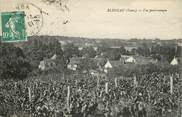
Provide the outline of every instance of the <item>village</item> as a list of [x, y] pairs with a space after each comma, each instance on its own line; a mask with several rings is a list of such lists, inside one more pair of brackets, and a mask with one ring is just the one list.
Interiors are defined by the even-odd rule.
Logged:
[[[172, 47], [172, 52], [174, 52], [174, 54], [170, 56], [170, 58], [168, 61], [166, 56], [162, 56], [162, 55], [157, 56], [158, 54], [153, 55], [155, 47], [159, 45], [162, 47], [163, 43], [161, 43], [153, 41], [152, 44], [154, 44], [144, 48], [149, 53], [146, 55], [141, 55], [139, 51], [142, 47], [136, 45], [136, 42], [130, 42], [124, 46], [122, 45], [112, 46], [103, 47], [103, 45], [99, 45], [102, 41], [100, 40], [96, 42], [91, 40], [86, 41], [81, 43], [76, 43], [69, 40], [67, 41], [62, 40], [58, 42], [61, 44], [63, 52], [70, 52], [71, 55], [67, 57], [67, 62], [66, 67], [67, 69], [72, 71], [72, 73], [87, 73], [94, 76], [98, 76], [100, 74], [106, 74], [110, 71], [117, 69], [124, 69], [128, 70], [132, 68], [136, 68], [140, 66], [155, 65], [161, 65], [158, 67], [165, 66], [176, 66], [180, 64], [181, 64], [181, 56], [180, 56], [176, 54], [181, 52], [181, 47], [182, 47], [180, 42], [175, 44], [176, 47]], [[53, 53], [52, 57], [40, 61], [38, 68], [42, 71], [46, 71], [56, 67], [56, 63], [57, 55]], [[140, 50], [143, 51], [145, 50]]]

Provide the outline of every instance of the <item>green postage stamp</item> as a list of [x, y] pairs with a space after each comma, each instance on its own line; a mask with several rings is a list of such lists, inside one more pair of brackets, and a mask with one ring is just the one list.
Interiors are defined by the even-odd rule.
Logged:
[[4, 42], [9, 42], [26, 41], [27, 39], [27, 37], [25, 27], [25, 15], [24, 11], [18, 11], [14, 12], [5, 12], [1, 13], [2, 29], [2, 36], [1, 41]]

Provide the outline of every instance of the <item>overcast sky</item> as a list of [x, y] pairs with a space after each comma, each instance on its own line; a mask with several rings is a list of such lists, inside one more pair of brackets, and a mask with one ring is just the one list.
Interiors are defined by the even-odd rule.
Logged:
[[[46, 4], [40, 0], [31, 0], [31, 2], [39, 7], [49, 14], [47, 15], [43, 15], [43, 26], [40, 31], [38, 35], [49, 35], [72, 36], [80, 37], [101, 38], [120, 38], [124, 39], [137, 38], [155, 39], [156, 38], [165, 39], [182, 38], [182, 0], [124, 0], [107, 0], [69, 0], [65, 3], [69, 7], [70, 11], [66, 11], [64, 12], [55, 5], [50, 5]], [[21, 0], [8, 0], [10, 4], [7, 4], [7, 0], [0, 0], [0, 11], [11, 11], [16, 10], [15, 7]], [[122, 9], [133, 9], [142, 10], [139, 12], [107, 12], [107, 8]], [[144, 9], [168, 10], [164, 12], [143, 12]], [[69, 21], [65, 24], [63, 24], [64, 19]]]

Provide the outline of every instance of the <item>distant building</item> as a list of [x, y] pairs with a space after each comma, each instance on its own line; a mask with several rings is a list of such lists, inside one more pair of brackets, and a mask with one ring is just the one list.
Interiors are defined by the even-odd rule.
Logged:
[[74, 57], [72, 59], [71, 57], [69, 64], [68, 63], [67, 68], [71, 70], [76, 71], [80, 62], [80, 60], [83, 58]]
[[68, 43], [69, 42], [63, 41], [59, 41], [60, 45], [61, 43], [62, 50], [64, 50], [66, 46]]
[[107, 60], [106, 64], [104, 66], [105, 69], [112, 68], [112, 66], [109, 60]]
[[50, 59], [45, 59], [47, 60], [40, 61], [40, 63], [38, 67], [39, 69], [43, 71], [46, 70], [50, 69], [56, 66], [56, 62], [55, 64], [54, 60]]
[[153, 63], [153, 64], [157, 63], [157, 60], [150, 57], [138, 56], [133, 56], [121, 55], [120, 60], [121, 61], [125, 64], [146, 64]]
[[169, 63], [172, 65], [178, 65], [178, 61], [176, 57], [174, 57], [172, 61]]
[[93, 47], [93, 48], [96, 52], [98, 49], [98, 47]]
[[67, 68], [71, 70], [76, 71], [78, 66], [77, 64], [68, 64]]
[[181, 47], [182, 47], [182, 42], [179, 42], [177, 45]]
[[80, 51], [83, 50], [83, 47], [78, 47], [79, 52]]
[[113, 68], [113, 67], [108, 59], [106, 63], [104, 66], [104, 72], [107, 73], [109, 69]]
[[133, 56], [121, 55], [120, 60], [121, 61], [125, 64], [130, 63], [135, 64], [136, 62], [136, 60]]
[[65, 41], [59, 41], [59, 43], [63, 46], [67, 45], [67, 42]]
[[47, 59], [40, 61], [38, 68], [43, 71], [46, 70], [50, 69], [56, 66], [55, 59], [56, 61], [57, 55], [55, 54], [50, 58], [52, 59]]
[[132, 57], [127, 58], [125, 61], [125, 63], [134, 63], [135, 65], [136, 61], [135, 58], [131, 56]]

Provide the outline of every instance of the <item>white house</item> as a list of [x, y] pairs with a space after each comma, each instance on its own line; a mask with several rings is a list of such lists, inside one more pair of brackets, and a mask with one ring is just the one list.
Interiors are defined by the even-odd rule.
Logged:
[[54, 60], [56, 60], [57, 56], [55, 53], [51, 58], [52, 59], [47, 59], [40, 61], [38, 68], [43, 71], [49, 69], [50, 69], [56, 66], [56, 64]]
[[173, 65], [178, 65], [178, 59], [177, 61], [176, 57], [174, 57], [170, 64]]
[[40, 61], [40, 63], [38, 67], [39, 69], [43, 71], [46, 70], [50, 69], [56, 66], [56, 62], [55, 64], [54, 60], [50, 59], [48, 59]]
[[79, 52], [80, 51], [83, 50], [83, 47], [78, 47]]
[[75, 71], [77, 70], [78, 66], [79, 65], [81, 60], [82, 60], [82, 58], [74, 57], [69, 59], [71, 60], [70, 61], [68, 65], [67, 66], [68, 69]]
[[125, 63], [136, 63], [136, 59], [135, 61], [134, 57], [130, 56], [132, 57], [127, 58], [125, 61]]
[[114, 68], [113, 67], [108, 59], [106, 63], [104, 66], [104, 72], [107, 73], [108, 73], [108, 69]]
[[44, 61], [40, 61], [38, 68], [42, 70], [45, 70], [46, 66], [45, 65], [45, 61], [43, 60]]
[[112, 66], [109, 60], [107, 60], [106, 64], [104, 66], [105, 69], [112, 68]]

